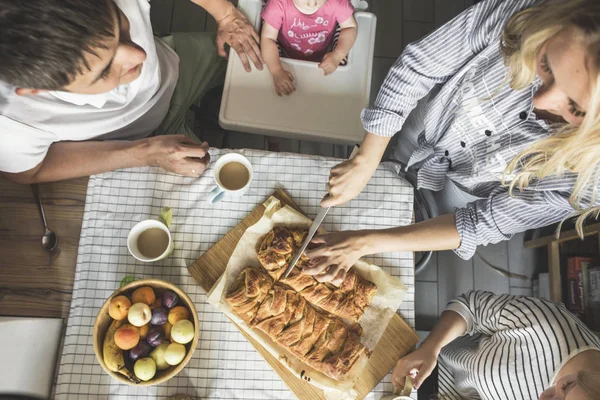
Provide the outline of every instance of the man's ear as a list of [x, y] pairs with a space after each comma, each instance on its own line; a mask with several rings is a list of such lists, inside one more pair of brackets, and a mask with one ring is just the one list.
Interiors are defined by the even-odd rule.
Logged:
[[35, 95], [42, 93], [48, 92], [48, 90], [43, 90], [24, 88], [16, 88], [15, 93], [20, 96]]

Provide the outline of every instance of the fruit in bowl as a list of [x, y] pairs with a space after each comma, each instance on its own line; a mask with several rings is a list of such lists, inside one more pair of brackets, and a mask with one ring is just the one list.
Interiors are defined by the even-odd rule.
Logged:
[[139, 330], [135, 327], [129, 324], [125, 324], [118, 328], [115, 333], [114, 340], [117, 346], [118, 347], [123, 350], [129, 350], [135, 347], [139, 343], [140, 337]]
[[109, 306], [109, 314], [113, 319], [118, 320], [122, 320], [127, 318], [129, 309], [131, 305], [131, 302], [126, 296], [120, 295], [113, 298], [112, 299]]
[[152, 312], [150, 308], [147, 304], [143, 303], [135, 303], [129, 308], [128, 315], [128, 319], [129, 323], [137, 327], [141, 327], [147, 324], [151, 320], [152, 316]]
[[161, 326], [165, 324], [167, 322], [168, 318], [168, 313], [166, 309], [162, 307], [157, 307], [152, 310], [151, 324], [157, 326]]
[[193, 340], [195, 334], [195, 330], [193, 324], [188, 320], [181, 320], [172, 325], [171, 333], [170, 337], [176, 342], [180, 344], [186, 344]]
[[[94, 329], [94, 350], [100, 363], [109, 374], [120, 381], [132, 385], [148, 386], [164, 382], [181, 371], [191, 358], [197, 344], [199, 323], [196, 310], [189, 297], [174, 285], [160, 280], [146, 280], [133, 282], [119, 289], [106, 301], [97, 317]], [[172, 331], [177, 323], [175, 336], [176, 340], [172, 336]]]

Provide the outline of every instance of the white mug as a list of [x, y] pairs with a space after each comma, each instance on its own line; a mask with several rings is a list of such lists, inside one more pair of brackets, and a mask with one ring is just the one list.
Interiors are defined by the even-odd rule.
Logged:
[[[247, 191], [253, 179], [253, 169], [249, 160], [241, 154], [235, 153], [230, 153], [220, 157], [215, 164], [214, 169], [214, 177], [216, 185], [207, 196], [207, 200], [210, 204], [214, 204], [226, 198], [231, 197], [237, 198], [243, 196]], [[245, 166], [249, 174], [248, 182], [242, 188], [235, 190], [227, 189], [222, 183], [220, 179], [220, 173], [223, 167], [232, 162], [238, 162]]]
[[[130, 231], [127, 238], [127, 246], [130, 253], [133, 257], [143, 262], [153, 262], [161, 260], [169, 256], [172, 252], [174, 248], [173, 240], [170, 232], [166, 225], [160, 221], [156, 220], [143, 220], [135, 225]], [[145, 231], [153, 228], [157, 228], [167, 233], [169, 241], [167, 248], [158, 256], [154, 258], [149, 258], [141, 253], [138, 247], [138, 240], [141, 234]]]

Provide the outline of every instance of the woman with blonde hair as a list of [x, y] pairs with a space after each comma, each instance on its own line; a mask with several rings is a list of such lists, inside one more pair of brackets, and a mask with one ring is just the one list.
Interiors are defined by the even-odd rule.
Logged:
[[414, 376], [414, 386], [418, 388], [438, 364], [438, 377], [439, 399], [532, 400], [600, 400], [600, 339], [569, 312], [563, 305], [536, 298], [522, 296], [498, 295], [483, 291], [471, 291], [450, 302], [436, 325], [417, 350], [399, 360], [393, 374], [393, 385], [404, 387], [406, 376]]
[[364, 255], [390, 251], [452, 250], [462, 258], [472, 258], [478, 246], [508, 240], [515, 233], [547, 225], [579, 215], [578, 229], [586, 217], [599, 211], [600, 144], [600, 0], [483, 0], [418, 42], [408, 46], [388, 73], [374, 105], [362, 111], [362, 119], [367, 133], [357, 156], [332, 168], [328, 185], [329, 196], [321, 202], [324, 207], [346, 203], [360, 193], [377, 167], [392, 137], [397, 137], [391, 156], [416, 170], [419, 188], [434, 191], [441, 216], [413, 225], [381, 230], [340, 232], [318, 236], [312, 241], [319, 246], [307, 251], [314, 265], [304, 270], [322, 281], [340, 281], [348, 268]]

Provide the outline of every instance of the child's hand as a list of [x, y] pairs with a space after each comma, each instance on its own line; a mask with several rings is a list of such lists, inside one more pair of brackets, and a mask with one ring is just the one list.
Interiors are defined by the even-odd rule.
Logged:
[[294, 78], [291, 73], [281, 68], [281, 69], [273, 73], [273, 78], [275, 86], [276, 93], [280, 96], [282, 96], [282, 94], [289, 95], [295, 91], [295, 88], [293, 82]]
[[329, 75], [336, 71], [341, 61], [343, 60], [344, 56], [334, 51], [328, 53], [324, 55], [322, 62], [317, 66], [324, 71], [325, 76]]

